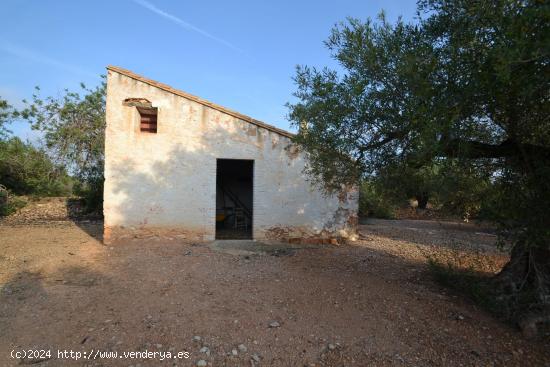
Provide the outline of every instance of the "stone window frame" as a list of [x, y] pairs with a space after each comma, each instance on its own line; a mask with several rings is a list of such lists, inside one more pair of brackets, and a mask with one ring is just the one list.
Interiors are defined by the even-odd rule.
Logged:
[[[132, 107], [132, 111], [131, 115], [135, 133], [143, 136], [158, 134], [159, 132], [159, 117], [161, 109], [158, 107], [154, 107], [150, 101], [144, 98], [126, 98], [122, 104], [127, 107]], [[156, 127], [155, 131], [142, 130], [141, 124], [142, 122], [142, 114], [139, 109], [147, 111], [148, 110], [155, 110], [156, 120]]]

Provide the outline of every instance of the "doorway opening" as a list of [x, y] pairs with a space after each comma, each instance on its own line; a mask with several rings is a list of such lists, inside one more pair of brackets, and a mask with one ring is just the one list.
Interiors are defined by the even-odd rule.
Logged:
[[252, 239], [253, 197], [253, 174], [254, 160], [226, 159], [217, 159], [216, 182], [216, 239]]

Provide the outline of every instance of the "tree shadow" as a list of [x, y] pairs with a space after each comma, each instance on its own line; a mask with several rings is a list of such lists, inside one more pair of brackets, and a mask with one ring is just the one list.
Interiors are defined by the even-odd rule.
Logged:
[[[98, 286], [110, 283], [110, 278], [99, 272], [91, 270], [83, 266], [73, 265], [61, 267], [50, 273], [31, 270], [22, 270], [10, 277], [7, 281], [0, 285], [0, 341], [0, 348], [3, 358], [9, 358], [9, 349], [34, 348], [56, 350], [61, 346], [54, 342], [63, 336], [77, 333], [75, 326], [79, 321], [74, 316], [74, 310], [84, 307], [90, 287]], [[35, 364], [48, 359], [34, 358], [19, 358], [19, 364]]]
[[68, 218], [77, 226], [92, 237], [103, 243], [103, 214], [101, 213], [87, 212], [84, 199], [80, 198], [67, 198], [67, 208]]
[[424, 246], [432, 246], [445, 248], [453, 250], [458, 249], [467, 250], [471, 252], [493, 253], [502, 255], [506, 253], [508, 249], [499, 249], [497, 246], [497, 236], [495, 230], [491, 227], [468, 223], [441, 221], [415, 220], [395, 220], [370, 219], [363, 221], [359, 228], [360, 232], [365, 236], [374, 235], [396, 241], [401, 241]]
[[[485, 316], [471, 304], [451, 297], [439, 298], [443, 290], [425, 275], [418, 262], [371, 248], [321, 246], [304, 248], [283, 256], [273, 253], [268, 258], [250, 254], [234, 256], [211, 253], [207, 246], [192, 246], [183, 242], [168, 246], [150, 241], [153, 246], [144, 246], [145, 242], [138, 241], [120, 247], [107, 259], [108, 273], [101, 273], [79, 265], [63, 266], [46, 276], [38, 272], [22, 271], [11, 277], [0, 294], [0, 356], [6, 356], [8, 348], [41, 346], [56, 349], [98, 348], [107, 350], [117, 347], [117, 340], [127, 340], [122, 336], [131, 335], [127, 344], [122, 344], [121, 350], [151, 348], [144, 344], [160, 340], [165, 347], [190, 342], [193, 335], [200, 335], [204, 338], [219, 338], [217, 345], [227, 351], [235, 347], [235, 341], [255, 337], [258, 326], [276, 320], [281, 323], [281, 332], [296, 339], [289, 345], [286, 340], [266, 350], [264, 364], [281, 365], [281, 355], [288, 355], [289, 363], [317, 362], [319, 348], [307, 343], [308, 335], [339, 335], [358, 364], [372, 362], [364, 352], [367, 342], [372, 353], [389, 351], [401, 354], [403, 348], [411, 354], [426, 358], [428, 353], [422, 353], [427, 344], [446, 353], [461, 353], [481, 366], [491, 358], [490, 353], [506, 353], [510, 345], [501, 344], [502, 340], [512, 341], [515, 349], [520, 347], [529, 353], [548, 354], [535, 344], [522, 344], [519, 334]], [[224, 353], [214, 355], [219, 364], [236, 365], [249, 364], [245, 357], [232, 357]], [[482, 345], [481, 353], [471, 355], [469, 350], [477, 345]], [[488, 341], [482, 328], [491, 330], [492, 340]], [[367, 338], [359, 344], [352, 343], [358, 335]], [[412, 338], [408, 328], [423, 338]], [[465, 315], [466, 321], [456, 320], [457, 315]], [[416, 362], [427, 364], [434, 361], [427, 359]], [[407, 320], [412, 316], [416, 321], [404, 322], [402, 316]], [[403, 339], [411, 344], [402, 346]]]

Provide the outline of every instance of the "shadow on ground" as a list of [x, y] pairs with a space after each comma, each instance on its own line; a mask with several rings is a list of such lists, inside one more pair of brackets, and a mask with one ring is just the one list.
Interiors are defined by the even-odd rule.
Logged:
[[215, 240], [209, 244], [209, 248], [215, 251], [235, 255], [240, 255], [244, 256], [249, 255], [264, 255], [279, 256], [292, 255], [297, 251], [307, 249], [318, 249], [326, 246], [317, 245], [295, 244], [267, 241], [241, 240]]
[[68, 218], [76, 225], [92, 237], [103, 243], [103, 217], [102, 213], [87, 213], [85, 209], [84, 200], [77, 198], [68, 198], [66, 203], [67, 207]]
[[[192, 357], [177, 365], [194, 365], [202, 358], [213, 365], [236, 366], [251, 365], [251, 360], [255, 366], [295, 366], [312, 364], [324, 366], [405, 365], [492, 365], [502, 366], [545, 365], [550, 357], [544, 346], [523, 340], [518, 332], [500, 323], [468, 303], [453, 297], [428, 279], [420, 263], [382, 251], [382, 246], [393, 247], [398, 241], [379, 242], [380, 248], [369, 247], [369, 240], [352, 246], [299, 246], [284, 244], [216, 241], [210, 244], [202, 244], [150, 239], [131, 240], [109, 247], [92, 240], [77, 227], [66, 228], [49, 228], [49, 242], [33, 241], [41, 232], [21, 227], [8, 229], [20, 233], [12, 236], [6, 228], [0, 228], [13, 257], [21, 258], [21, 238], [25, 235], [26, 257], [40, 257], [38, 263], [18, 262], [19, 266], [2, 286], [0, 300], [0, 365], [15, 364], [7, 357], [10, 349], [42, 347], [79, 350], [132, 351], [189, 351]], [[114, 366], [173, 364], [154, 360], [99, 360], [94, 364]], [[57, 360], [50, 365], [75, 366], [75, 360]], [[87, 229], [95, 233], [102, 228], [97, 222]]]

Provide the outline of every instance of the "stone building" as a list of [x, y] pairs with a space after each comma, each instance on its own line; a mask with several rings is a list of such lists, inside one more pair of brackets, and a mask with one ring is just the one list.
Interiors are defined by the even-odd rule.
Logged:
[[350, 189], [329, 197], [308, 181], [304, 173], [305, 157], [291, 142], [292, 134], [288, 132], [121, 68], [110, 65], [107, 69], [107, 96], [106, 121], [104, 211], [105, 222], [104, 237], [107, 242], [129, 236], [155, 236], [209, 241], [215, 238], [323, 242], [353, 235], [357, 221], [357, 190]]

